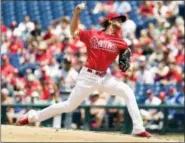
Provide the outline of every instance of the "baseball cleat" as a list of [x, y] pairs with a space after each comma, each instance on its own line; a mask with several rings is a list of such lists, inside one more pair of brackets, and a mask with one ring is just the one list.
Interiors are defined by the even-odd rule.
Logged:
[[134, 134], [134, 136], [141, 137], [145, 137], [149, 138], [153, 136], [149, 133], [150, 132], [145, 131], [143, 132], [142, 132], [138, 134]]
[[29, 124], [28, 118], [27, 115], [24, 115], [19, 119], [18, 120], [16, 123], [16, 125], [22, 126], [28, 124]]

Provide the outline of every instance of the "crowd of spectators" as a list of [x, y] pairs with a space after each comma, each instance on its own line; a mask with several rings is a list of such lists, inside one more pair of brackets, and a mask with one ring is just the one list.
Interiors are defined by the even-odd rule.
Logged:
[[[39, 21], [33, 21], [26, 15], [23, 22], [19, 23], [14, 21], [9, 25], [5, 25], [1, 22], [1, 69], [1, 95], [3, 104], [20, 103], [48, 103], [52, 104], [68, 98], [62, 93], [71, 91], [75, 85], [78, 74], [87, 57], [86, 52], [86, 47], [79, 39], [71, 37], [69, 29], [70, 21], [70, 17], [65, 16], [61, 18], [60, 22], [49, 25], [46, 30], [41, 29]], [[125, 82], [135, 89], [135, 82], [146, 84], [153, 84], [157, 82], [163, 85], [174, 85], [167, 91], [161, 91], [154, 95], [152, 90], [143, 93], [148, 95], [145, 104], [184, 104], [184, 96], [185, 86], [183, 82], [185, 78], [184, 73], [184, 21], [183, 17], [179, 16], [179, 9], [178, 5], [183, 3], [176, 1], [143, 1], [137, 9], [141, 16], [146, 19], [152, 17], [156, 19], [156, 23], [149, 23], [147, 27], [141, 29], [139, 36], [136, 33], [137, 25], [128, 14], [132, 11], [131, 3], [124, 1], [111, 1], [107, 2], [98, 2], [91, 14], [103, 12], [111, 12], [115, 11], [118, 13], [127, 15], [128, 19], [122, 26], [123, 39], [125, 39], [132, 51], [131, 66], [127, 72], [123, 73], [119, 70], [118, 61], [114, 62], [109, 69], [109, 72]], [[97, 94], [94, 96], [90, 96], [87, 103], [92, 104], [105, 105], [110, 103], [114, 105], [125, 104], [119, 100]], [[20, 108], [14, 109], [9, 107], [7, 115], [9, 123], [13, 123], [12, 118], [16, 118], [18, 113], [24, 113], [24, 110]], [[105, 110], [95, 110], [90, 112], [96, 115], [94, 127], [100, 127]], [[121, 120], [122, 112], [113, 109], [108, 111], [111, 116], [116, 116], [116, 124], [120, 124]], [[156, 111], [147, 111], [146, 118], [150, 119], [151, 114], [156, 114]], [[86, 29], [85, 25], [80, 22], [80, 29]], [[173, 112], [170, 112], [169, 118], [173, 117]], [[177, 84], [181, 86], [178, 89], [174, 88]], [[82, 116], [83, 119], [83, 111]]]

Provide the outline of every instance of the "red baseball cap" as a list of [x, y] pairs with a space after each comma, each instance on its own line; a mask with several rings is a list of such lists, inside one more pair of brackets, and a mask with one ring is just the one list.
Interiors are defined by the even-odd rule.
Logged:
[[162, 100], [164, 100], [166, 96], [166, 92], [161, 91], [159, 94], [159, 98]]
[[3, 55], [2, 58], [2, 60], [9, 60], [9, 57], [7, 55]]
[[127, 18], [127, 16], [125, 15], [120, 15], [116, 13], [111, 13], [107, 14], [105, 18], [100, 24], [103, 26], [105, 23], [106, 22], [109, 20], [116, 19], [117, 18], [121, 18], [122, 22], [125, 22]]
[[169, 92], [174, 92], [175, 88], [176, 87], [171, 86], [169, 89]]
[[17, 26], [17, 22], [16, 21], [12, 21], [10, 25], [11, 28], [13, 28]]

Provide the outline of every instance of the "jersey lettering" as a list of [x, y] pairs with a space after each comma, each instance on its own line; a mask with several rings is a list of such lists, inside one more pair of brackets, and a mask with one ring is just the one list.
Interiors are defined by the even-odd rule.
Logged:
[[96, 37], [93, 37], [90, 39], [91, 47], [95, 49], [99, 49], [111, 52], [113, 52], [117, 53], [118, 51], [117, 45], [109, 41], [105, 40], [100, 40]]

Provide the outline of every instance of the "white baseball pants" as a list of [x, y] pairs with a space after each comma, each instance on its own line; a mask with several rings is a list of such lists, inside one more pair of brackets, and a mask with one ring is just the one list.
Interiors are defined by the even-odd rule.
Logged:
[[123, 97], [125, 99], [127, 107], [133, 123], [133, 132], [131, 133], [135, 133], [135, 134], [143, 132], [145, 130], [143, 126], [143, 122], [138, 108], [134, 94], [131, 88], [120, 80], [107, 73], [105, 76], [101, 77], [92, 73], [88, 72], [86, 67], [83, 67], [81, 70], [77, 80], [77, 82], [69, 97], [67, 101], [62, 102], [55, 104], [52, 105], [42, 110], [38, 111], [32, 110], [28, 112], [28, 118], [29, 122], [32, 122], [43, 121], [57, 115], [62, 113], [71, 112], [79, 106], [94, 90], [98, 90], [101, 92], [105, 92], [109, 94], [110, 95], [115, 95]]

